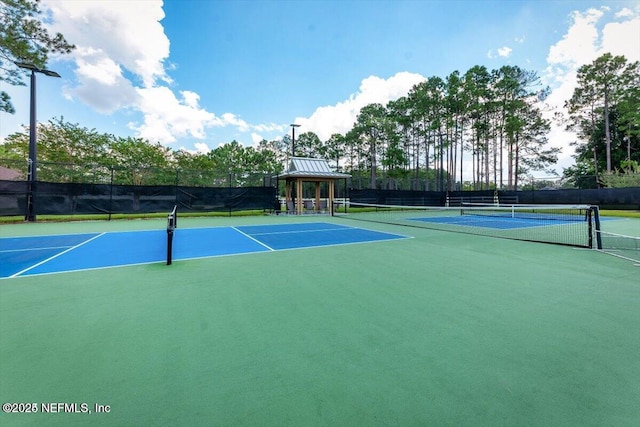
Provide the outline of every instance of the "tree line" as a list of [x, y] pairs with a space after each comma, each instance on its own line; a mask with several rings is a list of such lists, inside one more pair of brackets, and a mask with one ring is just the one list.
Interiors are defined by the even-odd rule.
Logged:
[[[263, 140], [254, 147], [246, 147], [236, 141], [221, 145], [207, 153], [193, 153], [183, 150], [172, 150], [159, 144], [132, 137], [117, 137], [56, 119], [38, 125], [39, 179], [77, 182], [113, 180], [130, 184], [184, 183], [188, 185], [236, 185], [255, 184], [259, 176], [281, 174], [287, 155], [327, 158], [339, 170], [353, 175], [352, 183], [372, 188], [396, 188], [420, 190], [486, 189], [517, 189], [523, 177], [534, 171], [548, 171], [557, 161], [560, 149], [549, 145], [550, 122], [543, 113], [549, 89], [543, 88], [536, 72], [509, 65], [491, 70], [479, 65], [464, 72], [454, 71], [445, 77], [432, 76], [412, 88], [407, 95], [386, 104], [369, 104], [361, 109], [352, 128], [343, 134], [335, 134], [323, 142], [314, 132], [302, 132], [294, 143], [289, 135], [270, 141]], [[554, 116], [579, 136], [575, 142], [576, 165], [564, 171], [565, 178], [579, 186], [594, 186], [609, 183], [616, 170], [636, 177], [640, 158], [640, 67], [638, 62], [629, 63], [625, 57], [607, 53], [578, 69], [578, 86], [562, 111]], [[50, 35], [42, 25], [43, 18], [37, 0], [0, 0], [0, 81], [23, 86], [26, 72], [15, 65], [22, 61], [45, 69], [49, 53], [68, 54], [75, 48], [60, 34]], [[10, 135], [0, 146], [0, 158], [5, 166], [28, 161], [28, 137], [26, 132]], [[13, 114], [14, 110], [7, 93], [0, 92], [0, 114]], [[593, 177], [592, 182], [585, 182], [584, 176]]]
[[[455, 71], [445, 78], [431, 77], [413, 87], [407, 95], [386, 104], [369, 104], [361, 109], [351, 129], [344, 134], [335, 134], [323, 142], [314, 132], [302, 132], [293, 143], [290, 135], [246, 147], [236, 141], [221, 145], [207, 153], [193, 153], [183, 150], [172, 150], [160, 144], [132, 137], [118, 137], [57, 119], [38, 125], [40, 177], [67, 181], [104, 180], [106, 175], [115, 173], [117, 182], [136, 184], [172, 183], [176, 181], [176, 169], [182, 171], [179, 180], [189, 185], [257, 185], [262, 176], [282, 173], [287, 155], [327, 158], [336, 169], [351, 174], [368, 188], [391, 188], [437, 190], [474, 189], [517, 189], [520, 179], [532, 171], [545, 170], [557, 161], [558, 148], [548, 146], [549, 120], [543, 117], [544, 99], [548, 90], [541, 87], [536, 73], [513, 65], [490, 71], [485, 66], [475, 66], [463, 74]], [[618, 167], [632, 172], [637, 170], [640, 124], [640, 65], [628, 62], [624, 57], [606, 54], [579, 69], [578, 86], [566, 104], [566, 113], [556, 115], [581, 138], [575, 142], [577, 165], [564, 172], [567, 177], [575, 177], [613, 171]], [[28, 159], [28, 135], [27, 131], [10, 135], [0, 147], [0, 159]], [[89, 171], [70, 168], [68, 164], [91, 165]], [[472, 178], [462, 186], [463, 173]]]
[[578, 86], [574, 91], [572, 96], [565, 104], [565, 114], [559, 117], [566, 125], [567, 129], [575, 131], [580, 139], [574, 142], [576, 165], [564, 170], [564, 175], [579, 186], [590, 187], [603, 185], [614, 186], [640, 186], [639, 164], [640, 160], [640, 62], [629, 63], [624, 56], [616, 56], [606, 53], [590, 63], [580, 67], [577, 74]]
[[325, 145], [317, 146], [317, 139], [304, 140], [307, 144], [295, 145], [305, 155], [318, 155], [335, 158], [335, 165], [343, 164], [346, 172], [366, 171], [370, 179], [370, 188], [377, 188], [379, 173], [396, 180], [410, 181], [412, 189], [441, 190], [453, 190], [459, 188], [465, 171], [472, 189], [505, 188], [517, 188], [519, 178], [534, 170], [544, 170], [557, 162], [558, 149], [546, 146], [550, 122], [543, 117], [538, 101], [545, 93], [536, 74], [516, 66], [504, 66], [499, 69], [489, 70], [483, 66], [474, 66], [463, 74], [456, 70], [444, 78], [433, 76], [414, 86], [407, 95], [383, 105], [371, 104], [362, 108], [351, 130], [344, 135], [333, 135]]
[[[193, 153], [183, 150], [173, 150], [159, 143], [153, 143], [141, 138], [116, 136], [83, 127], [60, 118], [38, 125], [38, 180], [57, 182], [111, 183], [131, 185], [242, 186], [263, 185], [265, 176], [282, 173], [282, 161], [273, 142], [262, 141], [257, 147], [245, 147], [236, 141], [222, 145], [206, 153]], [[0, 148], [0, 165], [27, 173], [29, 134], [20, 132], [8, 136]]]

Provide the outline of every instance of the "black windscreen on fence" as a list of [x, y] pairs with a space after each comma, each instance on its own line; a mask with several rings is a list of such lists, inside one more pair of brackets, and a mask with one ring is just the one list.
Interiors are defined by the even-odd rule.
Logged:
[[0, 216], [24, 215], [26, 213], [27, 205], [28, 182], [24, 181], [10, 181], [0, 180]]
[[[35, 214], [53, 214], [62, 215], [85, 214], [140, 213], [168, 212], [177, 204], [182, 211], [227, 211], [272, 209], [276, 198], [276, 190], [274, 186], [246, 187], [195, 187], [164, 185], [148, 186], [36, 182], [34, 186], [34, 200]], [[602, 189], [564, 189], [540, 191], [497, 191], [432, 192], [400, 190], [345, 190], [345, 196], [353, 202], [395, 205], [424, 206], [455, 206], [465, 202], [494, 203], [497, 197], [500, 204], [593, 204], [605, 209], [640, 209], [640, 188], [606, 188]], [[29, 182], [0, 180], [0, 216], [15, 216], [26, 215]]]
[[349, 192], [349, 198], [351, 202], [380, 204], [414, 206], [444, 206], [445, 202], [445, 192], [431, 192], [403, 190], [383, 190], [367, 189], [359, 190], [351, 189]]
[[[276, 192], [274, 187], [211, 188], [171, 186], [166, 185], [148, 186], [36, 182], [34, 186], [34, 198], [35, 214], [69, 215], [78, 214], [148, 213], [170, 211], [177, 203], [182, 211], [235, 211], [273, 208]], [[28, 183], [23, 181], [0, 181], [0, 216], [17, 216], [26, 214], [27, 205]]]

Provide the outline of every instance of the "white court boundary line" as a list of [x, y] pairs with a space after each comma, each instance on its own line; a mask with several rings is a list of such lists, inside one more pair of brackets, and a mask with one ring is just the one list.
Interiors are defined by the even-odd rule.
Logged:
[[231, 226], [233, 227], [229, 227], [239, 233], [255, 242], [264, 247], [270, 251], [274, 251], [276, 250], [267, 245], [263, 243], [251, 236], [235, 227], [236, 226]]
[[30, 248], [16, 249], [0, 250], [0, 253], [13, 253], [20, 252], [39, 251], [46, 250], [59, 249], [63, 249], [71, 247], [67, 245], [68, 246], [60, 246], [42, 247]]
[[8, 277], [9, 278], [14, 278], [41, 265], [42, 265], [62, 255], [71, 251], [92, 241], [106, 234], [106, 232], [103, 232], [87, 240], [69, 248], [40, 262], [39, 262]]

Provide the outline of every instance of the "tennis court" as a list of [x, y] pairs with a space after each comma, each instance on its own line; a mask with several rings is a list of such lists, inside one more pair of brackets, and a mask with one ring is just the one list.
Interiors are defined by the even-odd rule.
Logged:
[[[505, 219], [500, 217], [448, 216], [446, 217], [423, 217], [409, 218], [409, 220], [416, 221], [432, 222], [446, 224], [452, 224], [462, 226], [479, 227], [495, 229], [512, 229], [536, 227], [542, 227], [547, 225], [544, 219], [516, 218]], [[569, 221], [563, 220], [559, 220], [554, 225], [561, 226], [571, 223]]]
[[[1, 425], [319, 425], [637, 425], [640, 418], [640, 273], [632, 262], [587, 249], [380, 223], [310, 215], [306, 217], [277, 216], [218, 218], [181, 218], [174, 235], [174, 265], [165, 265], [166, 221], [156, 220], [7, 225], [0, 227], [0, 237], [30, 260], [18, 266], [17, 258], [2, 258], [2, 271], [5, 279], [0, 281], [0, 401], [39, 404], [38, 409], [51, 409], [51, 402], [71, 404], [56, 413], [0, 413]], [[629, 234], [640, 230], [639, 220], [606, 221], [613, 232]]]
[[[167, 238], [164, 230], [145, 230], [61, 235], [0, 238], [0, 278], [10, 278], [27, 275], [45, 274], [160, 262], [167, 260]], [[312, 223], [182, 229], [178, 233], [179, 237], [175, 241], [174, 260], [180, 260], [320, 246], [360, 243], [407, 237], [399, 235], [328, 223], [316, 222]]]

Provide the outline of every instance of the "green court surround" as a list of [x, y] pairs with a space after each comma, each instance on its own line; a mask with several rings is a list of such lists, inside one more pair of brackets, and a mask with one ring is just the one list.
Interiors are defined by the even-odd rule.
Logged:
[[[1, 402], [71, 402], [110, 405], [109, 414], [0, 414], [0, 425], [276, 425], [451, 425], [638, 426], [640, 418], [640, 266], [596, 251], [451, 233], [323, 218], [328, 221], [414, 236], [406, 240], [272, 252], [119, 268], [0, 280], [0, 398]], [[0, 227], [0, 236], [163, 228], [163, 220], [10, 225]], [[180, 227], [278, 223], [318, 219], [276, 217], [181, 219]]]

